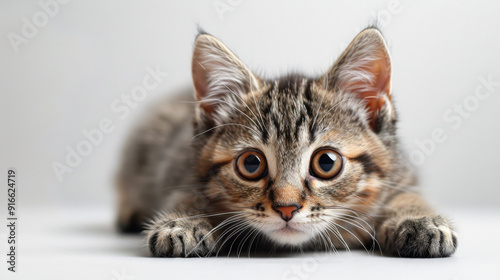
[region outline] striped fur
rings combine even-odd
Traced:
[[[193,55],[193,77],[195,100],[185,96],[180,97],[193,103],[171,103],[159,105],[152,117],[135,132],[128,145],[118,182],[120,193],[119,224],[124,231],[145,230],[152,255],[168,257],[183,256],[207,256],[225,249],[240,252],[246,247],[257,247],[264,251],[273,248],[303,248],[334,250],[341,248],[379,248],[386,253],[410,257],[439,257],[452,255],[456,247],[456,234],[446,219],[434,213],[415,190],[415,180],[399,149],[396,131],[396,112],[391,101],[390,82],[390,58],[381,34],[377,29],[368,29],[361,32],[324,76],[313,78],[298,74],[289,75],[276,79],[263,79],[250,72],[239,59],[218,40],[206,33],[197,37]],[[327,147],[342,155],[343,165],[338,176],[328,180],[317,179],[311,172],[311,159],[315,151]],[[245,180],[236,173],[235,162],[239,155],[249,149],[258,150],[264,155],[268,168],[265,177],[256,181]],[[276,205],[296,205],[298,209],[291,220],[285,221],[276,209]]]

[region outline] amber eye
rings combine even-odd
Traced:
[[[252,150],[253,151],[248,151],[243,153],[237,158],[236,165],[237,172],[245,179],[254,181],[260,179],[266,175],[267,171],[267,164],[264,156],[260,152]]]
[[[342,158],[340,154],[332,150],[328,149],[323,149],[316,151],[312,158],[310,165],[311,173],[312,175],[321,179],[331,179],[340,173],[342,166]]]

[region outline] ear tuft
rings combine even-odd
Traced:
[[[197,33],[198,31],[197,37],[201,35],[211,35],[203,29],[200,25],[197,25]]]

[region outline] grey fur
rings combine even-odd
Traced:
[[[145,230],[152,255],[165,257],[209,255],[234,238],[242,248],[246,243],[250,248],[257,235],[263,236],[276,247],[327,249],[364,247],[378,243],[384,252],[407,257],[441,257],[451,255],[457,246],[456,235],[448,220],[434,213],[415,190],[415,179],[399,148],[396,127],[397,116],[389,92],[377,92],[372,83],[378,76],[369,74],[369,66],[377,60],[390,66],[390,59],[379,31],[369,29],[360,33],[334,66],[323,77],[311,78],[297,74],[269,80],[262,79],[251,73],[236,56],[210,35],[202,34],[197,38],[193,60],[193,73],[196,101],[186,95],[158,106],[133,134],[125,150],[125,156],[118,180],[120,197],[119,224],[123,231]],[[339,176],[328,180],[319,180],[310,174],[310,161],[314,150],[326,148],[335,150],[343,155],[344,166]],[[243,180],[235,171],[235,159],[249,149],[259,150],[266,158],[268,169],[265,178],[255,182]],[[284,222],[275,211],[275,205],[300,205],[295,218]],[[369,106],[370,98],[382,99],[375,111]],[[281,230],[289,225],[293,232],[289,234]],[[257,244],[265,249],[268,243]],[[372,90],[376,95],[366,97]]]

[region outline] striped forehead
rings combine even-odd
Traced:
[[[271,87],[263,94],[261,101],[263,103],[262,109],[267,128],[262,134],[262,138],[265,143],[275,141],[288,148],[298,148],[308,136],[308,126],[312,118],[311,101],[311,92],[310,94],[311,81],[305,78],[291,76],[273,82]]]
[[[339,132],[339,141],[356,138],[364,129],[362,120],[364,111],[362,104],[347,95],[328,92],[315,85],[314,80],[301,76],[289,76],[276,80],[267,82],[267,88],[256,96],[249,97],[240,112],[245,111],[245,114],[235,114],[234,123],[243,123],[245,126],[229,126],[228,129],[241,131],[245,135],[250,136],[251,141],[246,144],[260,146],[259,143],[271,147],[278,157],[297,158],[305,148],[310,146],[331,130]],[[228,141],[240,142],[242,138],[234,138],[235,134],[228,134]]]

